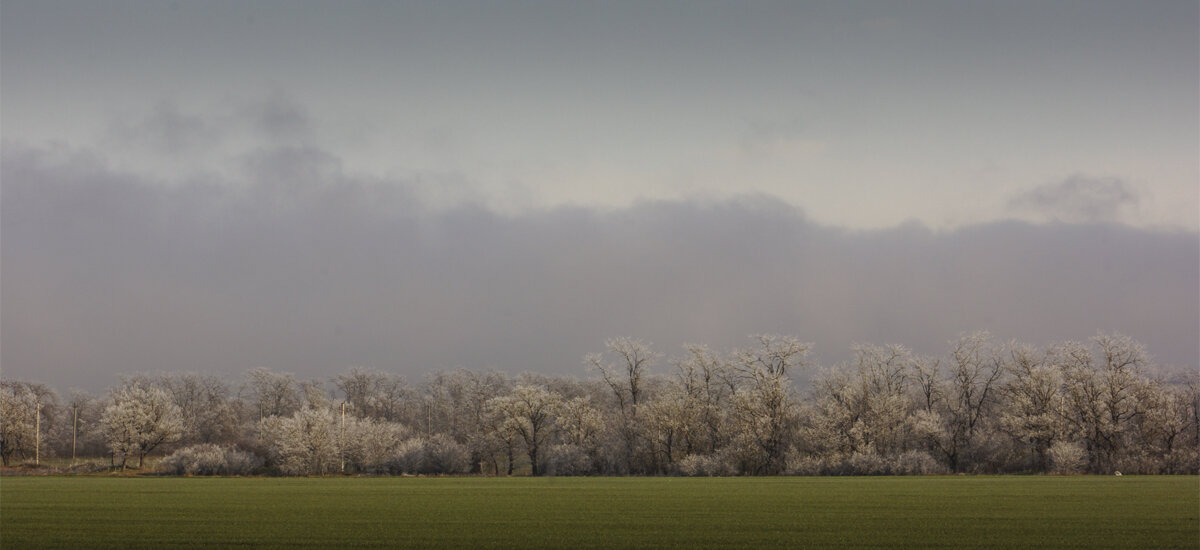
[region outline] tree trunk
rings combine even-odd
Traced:
[[[482,474],[484,461],[482,454],[477,451],[471,451],[471,467],[469,473],[476,474]]]

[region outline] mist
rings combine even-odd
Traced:
[[[152,371],[189,371],[233,375],[258,366],[325,379],[353,365],[413,376],[457,367],[585,375],[582,355],[602,349],[606,337],[628,335],[644,339],[669,356],[691,341],[724,348],[744,345],[752,332],[790,334],[815,344],[815,359],[824,365],[846,360],[853,342],[904,343],[923,353],[939,353],[960,333],[978,330],[1037,344],[1117,331],[1143,342],[1160,364],[1197,368],[1200,241],[1196,233],[1150,231],[1112,224],[990,223],[934,232],[915,222],[884,230],[850,230],[813,223],[801,210],[764,195],[724,200],[645,201],[624,209],[562,207],[502,216],[470,202],[435,208],[419,198],[412,181],[355,178],[320,149],[266,148],[244,157],[245,178],[200,177],[172,185],[110,167],[99,155],[76,149],[8,145],[4,148],[0,293],[3,376],[92,389],[113,383],[115,375]]]

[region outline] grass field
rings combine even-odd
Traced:
[[[267,546],[308,547],[456,547],[483,548],[548,547],[570,548],[659,547],[963,547],[1196,548],[1200,545],[1200,477],[1084,477],[673,478],[126,478],[79,476],[75,477],[7,477],[0,479],[0,546],[7,548],[67,547],[132,548]]]

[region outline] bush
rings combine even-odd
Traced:
[[[263,465],[263,460],[255,455],[232,446],[224,447],[212,444],[199,444],[180,449],[162,460],[158,466],[163,472],[175,475],[248,475]]]
[[[887,460],[872,451],[827,456],[807,456],[795,455],[788,458],[786,473],[792,475],[818,476],[825,475],[843,476],[854,475],[886,475],[891,473],[891,466]]]
[[[306,408],[297,411],[290,417],[269,417],[260,424],[260,437],[267,452],[270,465],[283,475],[319,475],[338,471],[340,464],[337,438],[337,429],[332,412],[327,409]]]
[[[409,439],[399,444],[385,467],[388,472],[398,474],[456,474],[467,473],[470,468],[470,456],[467,448],[444,434],[437,434],[428,438],[418,437]]]
[[[947,474],[951,472],[947,467],[927,452],[923,451],[912,450],[902,453],[895,458],[892,473],[896,475],[932,475]]]
[[[719,453],[706,455],[696,454],[687,455],[676,463],[676,472],[681,475],[690,477],[703,476],[727,476],[736,474],[736,469],[728,462],[730,461]]]
[[[425,466],[422,473],[433,474],[458,474],[467,473],[470,469],[471,461],[468,449],[445,434],[437,434],[426,440],[425,453]]]
[[[1053,444],[1048,451],[1048,455],[1050,459],[1052,471],[1059,474],[1070,474],[1079,473],[1082,469],[1084,465],[1086,457],[1086,452],[1079,444],[1072,442],[1060,441]]]
[[[787,457],[785,474],[799,476],[815,476],[826,475],[829,470],[826,460],[818,456],[804,455],[793,452]]]
[[[108,463],[97,461],[83,461],[69,466],[63,469],[61,473],[68,474],[91,474],[105,472],[112,468]]]
[[[1117,460],[1114,466],[1114,471],[1120,471],[1126,474],[1157,474],[1161,473],[1165,465],[1159,457],[1150,454],[1139,450],[1135,450]]]
[[[425,442],[421,436],[402,441],[396,448],[386,465],[387,472],[395,474],[418,474],[423,467]]]
[[[577,445],[563,444],[551,446],[546,451],[542,463],[542,468],[546,475],[555,476],[564,476],[585,475],[593,472],[593,462],[584,449]]]
[[[884,458],[872,451],[867,452],[857,452],[852,454],[844,461],[840,470],[839,475],[887,475],[892,473],[890,465]]]
[[[383,473],[387,471],[387,464],[409,432],[407,428],[397,423],[375,421],[370,419],[350,419],[343,429],[339,429],[346,463],[346,471],[355,471],[365,473]]]
[[[1172,474],[1185,474],[1194,475],[1200,472],[1200,450],[1193,448],[1177,448],[1164,457],[1163,473]]]
[[[787,474],[806,476],[840,475],[932,475],[949,473],[949,469],[925,451],[912,450],[896,455],[881,455],[869,450],[864,452],[857,452],[847,455],[822,456],[802,455],[794,452],[787,460]]]

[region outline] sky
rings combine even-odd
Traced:
[[[643,337],[669,357],[687,341],[740,347],[751,333],[787,333],[815,343],[817,362],[847,361],[853,342],[904,343],[922,353],[941,354],[959,333],[980,330],[1041,345],[1116,331],[1135,337],[1163,364],[1200,368],[1200,9],[1196,2],[425,2],[1,2],[0,9],[0,366],[5,377],[101,388],[123,372],[189,370],[235,376],[257,365],[324,379],[354,364],[419,377],[428,371],[458,367],[586,375],[580,359],[614,336]]]

